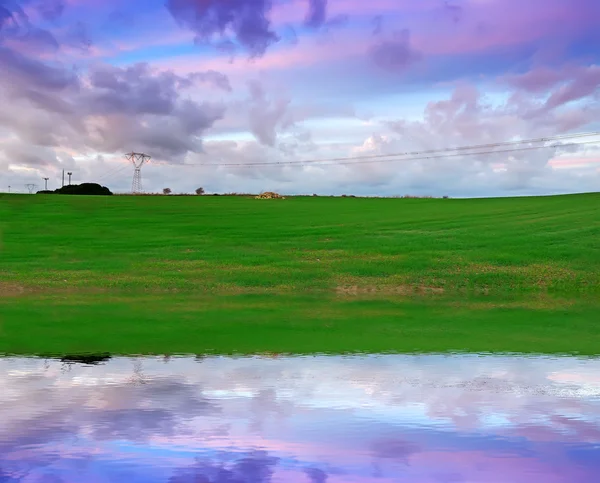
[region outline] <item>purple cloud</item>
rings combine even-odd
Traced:
[[[207,83],[224,91],[228,92],[232,92],[232,88],[228,77],[222,73],[213,70],[209,70],[204,72],[197,72],[190,75],[190,79],[203,83]]]
[[[90,72],[89,78],[92,88],[91,99],[95,112],[109,114],[116,112],[126,114],[148,114],[163,115],[172,113],[177,97],[180,78],[168,72],[154,74],[148,64],[137,64],[127,68],[121,68],[109,66],[100,66],[93,68]]]
[[[312,28],[318,28],[322,26],[325,22],[327,18],[327,0],[308,0],[309,6],[309,10],[305,19],[305,26]]]
[[[6,7],[1,4],[0,5],[0,30],[12,17],[12,13]]]
[[[229,44],[234,41],[249,53],[251,57],[258,57],[263,55],[271,44],[276,43],[279,39],[278,35],[272,30],[268,16],[272,8],[272,0],[167,0],[167,6],[168,10],[176,21],[194,32],[198,42],[205,43],[211,41],[214,36]],[[226,36],[226,31],[230,29],[234,34],[233,40]]]
[[[581,70],[577,76],[573,77],[571,81],[564,85],[552,94],[548,99],[545,106],[548,110],[573,101],[581,99],[600,91],[600,66],[592,66],[586,69]]]
[[[464,13],[464,9],[462,6],[451,3],[447,0],[444,0],[444,7],[443,5],[444,10],[452,19],[457,24],[462,18]]]
[[[65,4],[64,0],[40,0],[36,6],[37,10],[44,19],[48,21],[55,21],[61,17],[65,9]]]
[[[372,453],[374,457],[382,459],[389,459],[406,464],[408,464],[408,458],[413,455],[419,452],[420,448],[414,443],[402,440],[394,439],[379,439],[372,444]]]
[[[421,54],[414,50],[410,43],[410,32],[406,29],[396,33],[391,39],[385,39],[378,42],[369,48],[369,55],[375,64],[382,69],[393,72],[401,72],[407,69],[411,65],[422,58]]]
[[[19,88],[26,86],[53,91],[61,91],[70,87],[76,87],[78,84],[78,79],[75,74],[63,68],[48,65],[40,61],[25,56],[12,50],[0,46],[0,71],[2,71],[3,81],[11,81],[14,87]]]
[[[92,45],[92,42],[88,27],[84,23],[80,21],[75,23],[70,26],[66,34],[65,43],[71,46],[79,49],[83,51],[83,52],[87,52]]]
[[[341,157],[372,150],[402,150],[404,144],[444,146],[503,140],[511,136],[548,135],[574,130],[598,130],[598,54],[593,48],[600,38],[600,2],[593,0],[554,0],[464,2],[460,0],[438,0],[427,2],[293,0],[166,0],[158,3],[135,0],[126,8],[117,0],[0,0],[0,106],[0,163],[8,179],[34,178],[83,156],[111,158],[110,154],[134,149],[149,150],[155,159],[177,163],[205,161],[202,150],[219,151],[219,159],[235,162]],[[270,176],[284,190],[381,193],[446,189],[439,177],[455,176],[455,189],[464,193],[513,193],[514,185],[555,192],[559,188],[589,190],[600,175],[596,165],[589,165],[585,176],[571,169],[551,170],[547,163],[560,152],[552,150],[515,157],[506,170],[491,171],[485,162],[480,169],[466,159],[430,174],[424,161],[407,177],[395,177],[393,169],[384,165],[323,170],[321,177],[300,169],[283,171],[246,168],[232,177],[215,177],[214,184],[234,189],[261,189]],[[466,88],[451,92],[459,81],[480,92],[478,99],[469,102]],[[401,143],[396,132],[390,134],[386,120],[408,127]],[[185,186],[188,178],[173,169],[170,187]],[[190,36],[211,47],[189,52]],[[229,62],[238,55],[249,55],[253,62]],[[261,84],[245,96],[245,87],[255,79]],[[357,110],[371,113],[370,119],[357,119]],[[343,24],[347,27],[329,36],[326,31]],[[225,136],[236,148],[217,144]],[[16,165],[40,167],[19,171]],[[420,124],[405,121],[418,115]],[[594,156],[590,146],[581,155]],[[393,34],[400,24],[407,30]],[[45,166],[34,160],[50,160]],[[105,169],[99,161],[93,169]],[[503,107],[488,105],[504,101]]]
[[[168,483],[271,483],[274,469],[278,462],[278,458],[270,457],[265,451],[256,451],[245,455],[230,466],[198,460],[196,465],[192,467],[183,469],[179,471],[168,480]]]
[[[306,468],[305,473],[308,477],[312,483],[326,483],[328,479],[327,473],[322,470],[318,468]]]

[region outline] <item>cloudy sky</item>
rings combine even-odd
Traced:
[[[133,169],[122,156],[131,150],[150,153],[153,162],[143,168],[144,189],[153,193],[169,186],[174,192],[190,192],[201,185],[209,192],[253,192],[270,189],[287,193],[327,194],[491,196],[596,191],[600,185],[600,144],[520,151],[447,156],[430,159],[407,157],[372,158],[366,163],[364,156],[424,151],[554,136],[562,134],[600,131],[600,2],[593,0],[130,0],[0,0],[0,191],[26,191],[26,182],[43,187],[42,177],[49,177],[49,189],[59,186],[62,169],[73,172],[73,182],[97,181],[116,191],[130,191]],[[331,158],[356,158],[355,162],[323,162]],[[576,141],[598,141],[597,136]]]
[[[8,483],[140,482],[149,483],[389,483],[403,481],[418,483],[531,483],[595,483],[600,467],[600,359],[463,355],[386,355],[382,356],[251,358],[116,358],[94,368],[37,359],[0,359],[0,481]]]

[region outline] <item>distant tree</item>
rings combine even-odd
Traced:
[[[205,194],[205,191],[203,187],[200,187],[195,190],[195,191],[197,195],[201,195]]]
[[[56,194],[79,195],[112,195],[113,193],[106,187],[100,185],[96,183],[83,183],[78,185],[66,185],[53,191],[45,190],[37,192],[40,194],[48,194],[52,193]]]
[[[164,195],[168,195],[172,193],[172,190],[169,188],[165,188],[164,187],[163,192]]]

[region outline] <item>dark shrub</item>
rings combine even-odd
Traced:
[[[61,362],[69,363],[70,364],[77,363],[87,365],[97,365],[107,361],[111,359],[111,355],[107,353],[103,353],[101,354],[68,354],[61,357]]]
[[[51,194],[49,193],[57,194],[80,195],[112,195],[113,193],[106,187],[100,185],[96,183],[83,183],[79,185],[67,185],[53,191],[48,191],[44,190],[37,193],[40,194]]]

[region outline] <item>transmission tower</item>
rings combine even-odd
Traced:
[[[26,184],[27,189],[28,189],[30,194],[33,194],[34,190],[36,189],[37,185],[33,184]]]
[[[148,154],[132,152],[125,155],[126,159],[130,160],[134,166],[134,173],[132,185],[132,193],[134,194],[142,192],[142,184],[141,169],[144,163],[146,163],[152,158]]]

